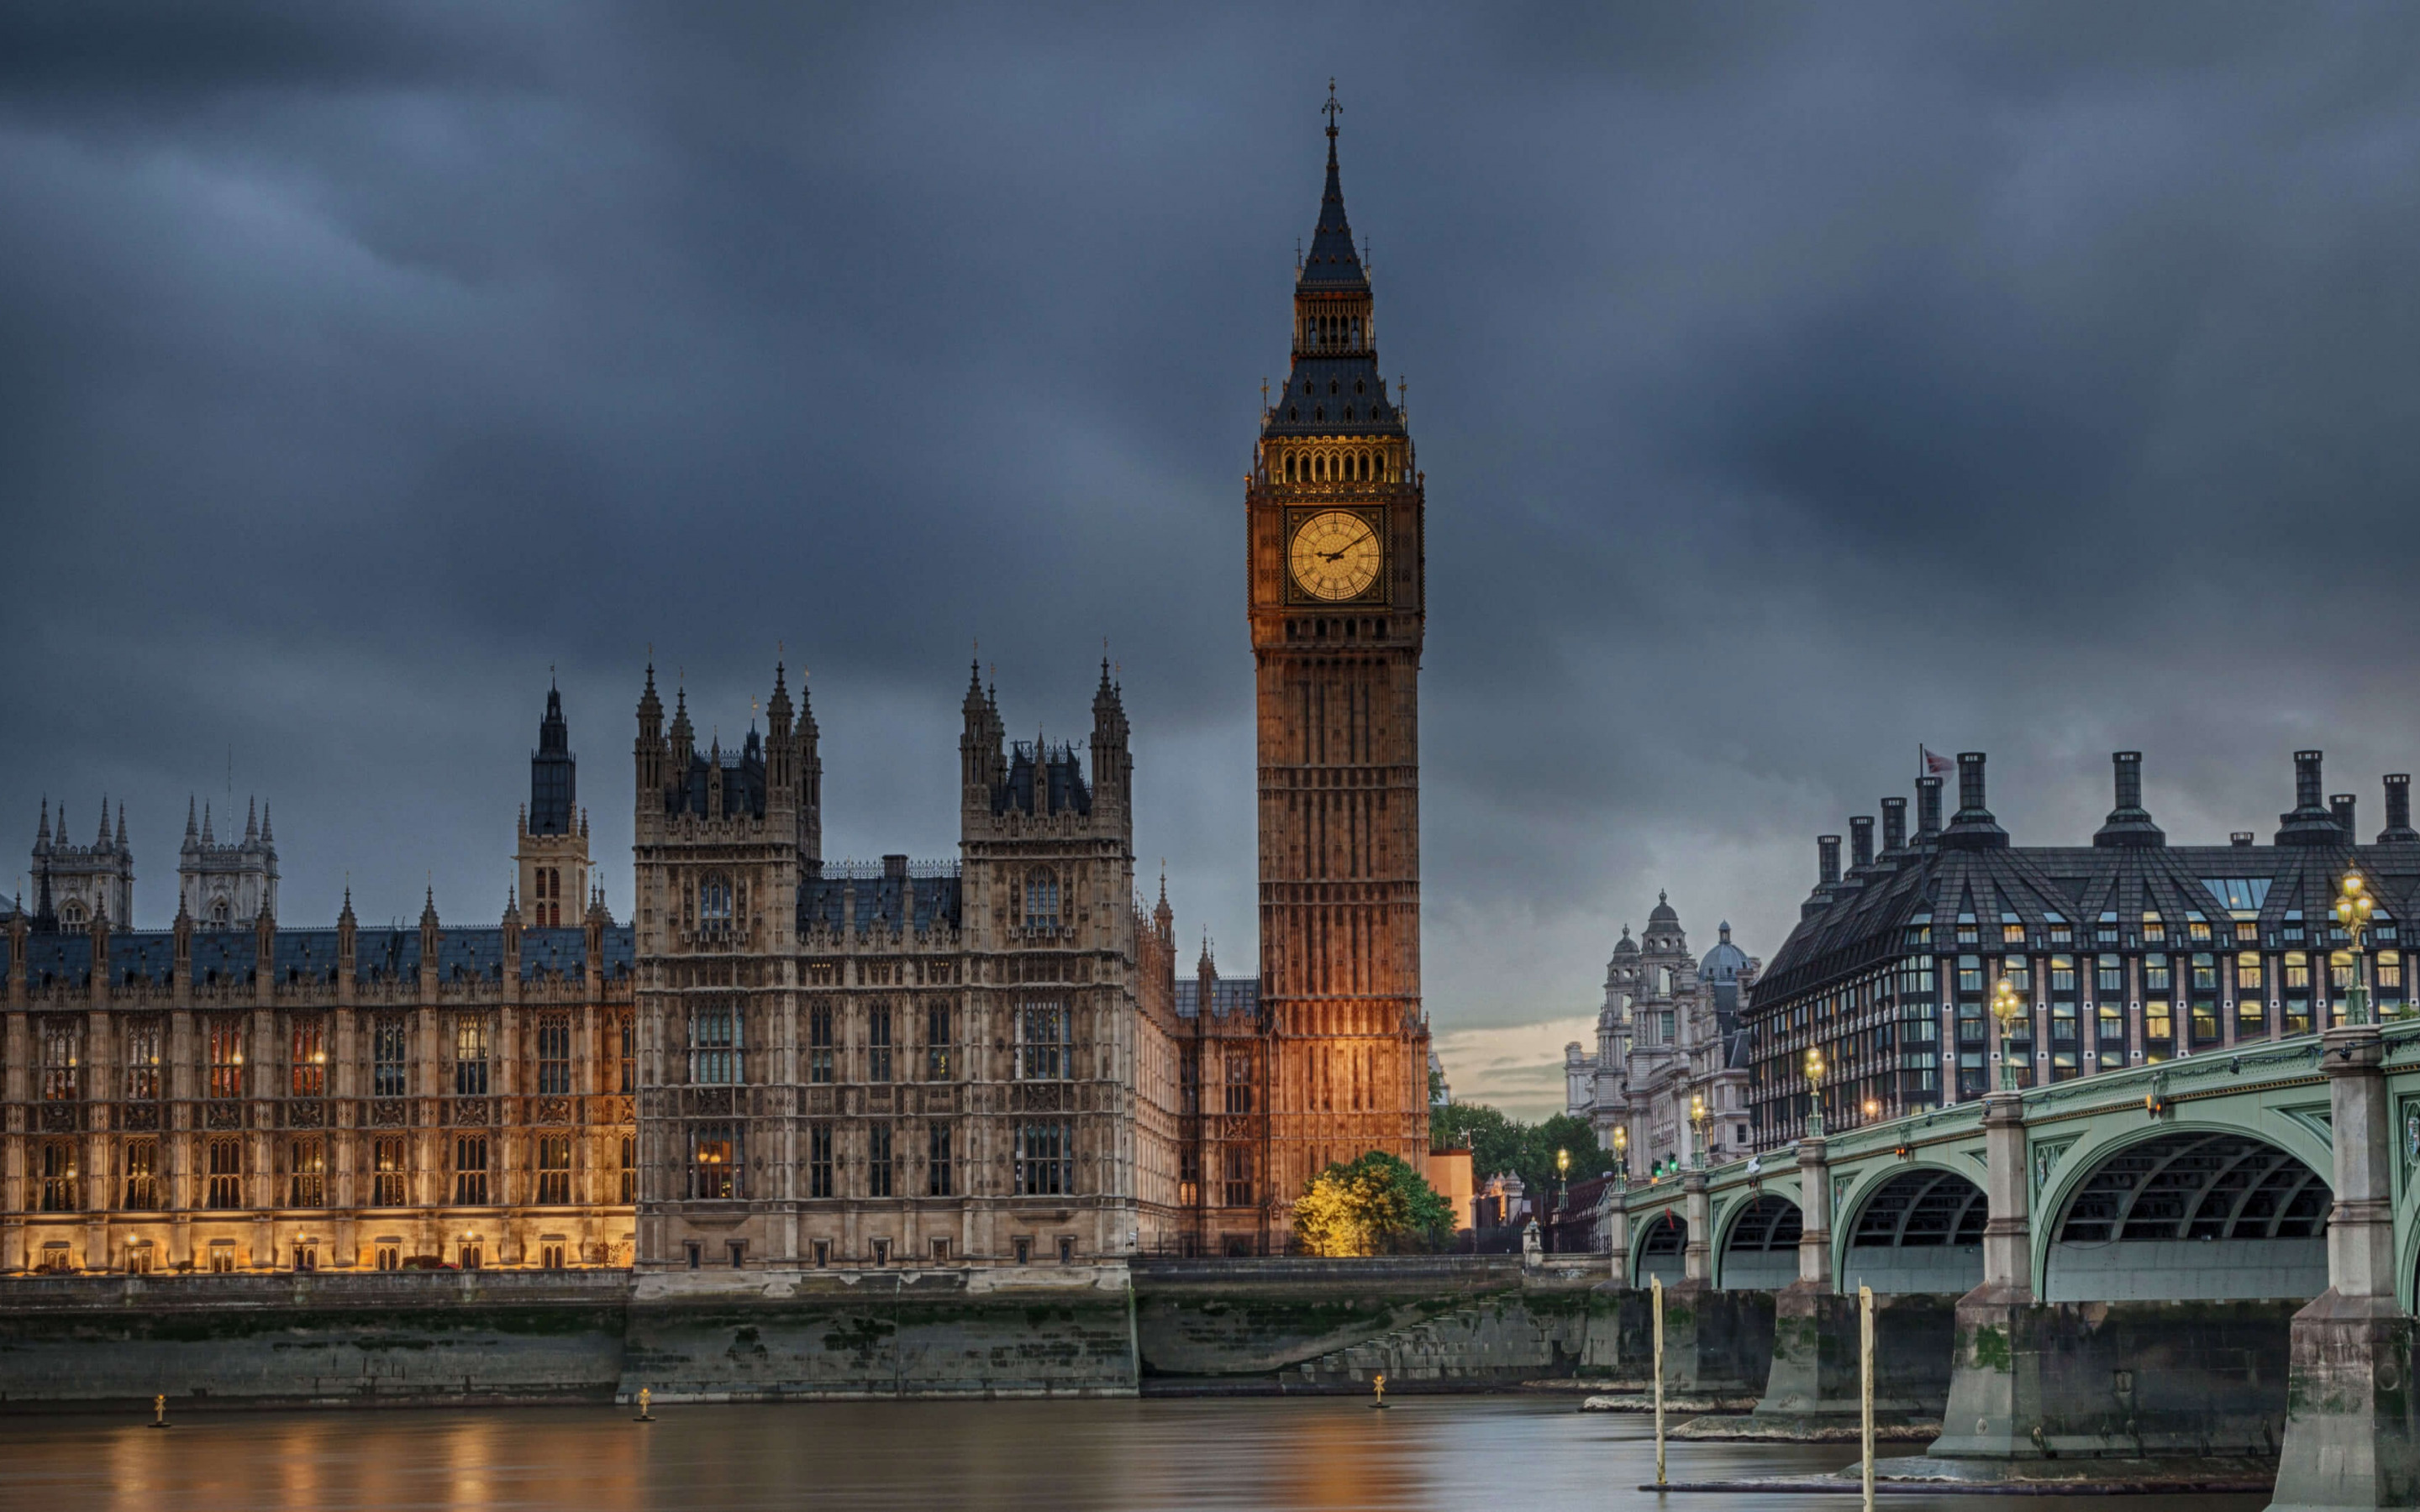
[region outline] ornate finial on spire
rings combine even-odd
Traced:
[[[1659,904],[1666,904],[1668,901],[1668,897],[1667,892],[1663,889],[1659,889]]]
[[[1333,153],[1333,144],[1338,134],[1336,120],[1342,109],[1336,97],[1336,80],[1331,75],[1329,98],[1322,109],[1328,118],[1326,133],[1331,143],[1331,157]]]

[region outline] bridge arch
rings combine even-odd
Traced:
[[[2289,1141],[2236,1127],[2143,1125],[2068,1155],[2037,1209],[2034,1252],[2036,1294],[2047,1301],[2308,1299],[2329,1286],[2325,1234],[2332,1193],[2306,1151],[2288,1148]]]
[[[1780,1289],[1797,1279],[1797,1252],[1803,1230],[1803,1214],[1799,1204],[1789,1196],[1768,1191],[1757,1194],[1745,1202],[1736,1203],[1721,1229],[1716,1249],[1714,1285],[1721,1289]]]
[[[1643,1222],[1632,1241],[1632,1262],[1635,1285],[1645,1287],[1652,1277],[1661,1276],[1667,1287],[1678,1284],[1685,1274],[1684,1252],[1687,1240],[1687,1222],[1675,1209],[1668,1207]]]
[[[1888,1168],[1850,1194],[1835,1242],[1838,1285],[1844,1292],[1865,1284],[1883,1293],[1937,1292],[1962,1294],[1981,1283],[1983,1273],[1982,1229],[1988,1214],[1986,1195],[1978,1180],[1947,1165],[1907,1162]]]

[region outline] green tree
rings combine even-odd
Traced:
[[[1575,1181],[1610,1171],[1613,1159],[1600,1148],[1593,1129],[1583,1119],[1559,1113],[1536,1124],[1525,1123],[1485,1104],[1464,1103],[1431,1110],[1432,1144],[1441,1148],[1468,1147],[1472,1151],[1474,1181],[1480,1182],[1507,1170],[1518,1176],[1534,1200],[1543,1205],[1554,1201],[1558,1150],[1568,1150],[1571,1162],[1569,1179]]]
[[[1307,1252],[1323,1257],[1365,1256],[1399,1247],[1406,1241],[1430,1242],[1455,1227],[1450,1206],[1407,1163],[1388,1153],[1373,1150],[1349,1163],[1333,1163],[1309,1183],[1303,1196],[1294,1203],[1294,1227],[1298,1242]]]

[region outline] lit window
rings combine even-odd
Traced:
[[[76,1143],[70,1139],[50,1139],[43,1142],[41,1148],[41,1183],[40,1210],[47,1212],[72,1212],[81,1208]]]
[[[455,1061],[454,1091],[457,1096],[485,1097],[489,1090],[489,1041],[488,1026],[483,1015],[462,1014],[457,1017],[454,1041]]]
[[[742,1194],[738,1132],[728,1124],[697,1125],[690,1132],[690,1195],[692,1198],[712,1200],[738,1198]]]
[[[158,1165],[159,1143],[152,1139],[137,1139],[127,1143],[124,1156],[125,1188],[123,1206],[129,1210],[152,1211],[161,1207]]]
[[[126,1100],[132,1102],[155,1102],[162,1094],[162,1081],[160,1072],[163,1034],[161,1021],[153,1016],[129,1020],[124,1032]]]
[[[325,1155],[322,1141],[317,1137],[301,1137],[290,1140],[288,1149],[289,1207],[317,1208],[324,1205]]]
[[[41,1020],[40,1041],[41,1096],[44,1101],[74,1101],[81,1097],[81,1053],[83,1027],[80,1020],[70,1018],[48,1018]]]
[[[373,1144],[372,1202],[375,1207],[398,1208],[407,1205],[405,1157],[405,1140],[399,1136],[380,1136]]]
[[[234,1137],[218,1137],[209,1141],[206,1153],[208,1165],[206,1194],[206,1207],[216,1210],[233,1210],[243,1206],[242,1181],[243,1168],[241,1140]]]
[[[927,1081],[948,1081],[951,1075],[952,1014],[950,1006],[945,1002],[927,1003],[926,1020],[925,1075]]]
[[[318,1098],[326,1094],[326,1059],[323,1038],[324,1028],[319,1014],[296,1015],[289,1025],[289,1095],[301,1098]]]

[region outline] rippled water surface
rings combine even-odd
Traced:
[[[583,1508],[605,1512],[747,1512],[759,1508],[1143,1509],[1156,1508],[1581,1509],[1653,1506],[1652,1427],[1640,1417],[1576,1413],[1567,1397],[1408,1398],[1381,1412],[1357,1400],[969,1402],[668,1407],[644,1427],[624,1408],[190,1414],[165,1433],[129,1421],[21,1416],[0,1420],[0,1508],[215,1512],[219,1509]],[[1672,1479],[1736,1478],[1834,1470],[1854,1458],[1849,1447],[1672,1443]],[[1669,1495],[1673,1510],[1804,1507],[1854,1512],[1854,1495]],[[1892,1512],[1945,1508],[2082,1512],[2083,1499],[1947,1497],[1885,1497]],[[2259,1512],[2264,1497],[2138,1497],[2117,1504],[2122,1512]]]

